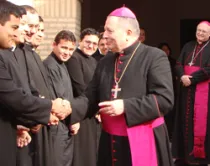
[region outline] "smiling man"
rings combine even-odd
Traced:
[[[0,83],[1,81],[0,88],[0,129],[1,133],[0,142],[1,142],[0,149],[0,161],[1,165],[8,166],[16,166],[16,118],[21,117],[26,119],[31,120],[36,123],[39,123],[47,125],[50,120],[53,116],[50,113],[54,106],[55,106],[62,101],[55,103],[50,100],[46,99],[42,99],[38,97],[32,96],[28,82],[27,78],[23,78],[25,74],[21,73],[17,58],[12,54],[4,54],[4,50],[0,50]],[[20,22],[20,18],[22,14],[19,7],[8,2],[2,2],[1,0],[0,5],[0,42],[0,48],[11,48],[14,44],[15,39],[20,35],[25,35],[19,32],[18,29]],[[60,111],[64,107],[60,104]],[[24,38],[20,38],[21,41]]]
[[[67,63],[68,72],[69,72],[73,87],[74,97],[80,96],[85,90],[92,78],[96,67],[97,61],[91,56],[97,51],[99,38],[99,33],[94,29],[90,28],[86,28],[81,32],[80,39],[79,48],[74,52],[72,56]],[[80,129],[78,133],[75,137],[74,146],[74,151],[73,166],[83,166],[81,165],[90,166],[96,166],[97,140],[97,136],[98,125],[95,118],[89,118],[81,122]],[[83,160],[81,160],[81,156],[85,156]]]
[[[24,5],[23,7],[25,8],[27,12],[27,16],[29,29],[28,33],[26,35],[25,39],[28,44],[31,44],[33,39],[33,36],[37,33],[39,26],[39,16],[36,10],[29,6]]]
[[[45,34],[44,33],[45,28],[44,27],[44,21],[42,17],[40,15],[39,17],[39,24],[38,29],[35,35],[33,35],[32,44],[35,49],[38,47],[39,47],[39,45],[43,42]]]
[[[0,48],[11,48],[13,46],[14,36],[16,32],[16,31],[19,27],[20,19],[20,13],[18,9],[16,9],[16,6],[8,2],[1,2],[2,7],[0,13],[1,11],[0,29]],[[4,11],[5,9],[6,11],[5,7],[9,7],[8,12]],[[13,10],[15,11],[10,11]]]
[[[98,166],[173,166],[173,163],[169,146],[169,141],[163,117],[166,114],[172,109],[174,100],[173,95],[173,88],[170,67],[167,57],[164,52],[156,48],[145,45],[139,42],[139,24],[135,15],[131,10],[125,7],[121,7],[110,13],[106,19],[104,36],[107,40],[107,45],[110,51],[104,58],[99,61],[93,77],[86,90],[84,95],[80,97],[80,101],[72,101],[71,104],[74,111],[77,102],[89,105],[88,118],[95,113],[99,112],[101,116],[102,126],[102,133],[100,138],[98,160]],[[88,102],[81,101],[89,99]]]
[[[47,70],[49,83],[52,95],[53,95],[53,99],[60,98],[65,99],[69,101],[73,99],[73,93],[71,81],[66,67],[64,63],[69,60],[73,53],[76,47],[76,39],[74,35],[71,31],[63,30],[56,35],[53,44],[53,50],[51,54],[44,60],[44,64]],[[73,138],[71,135],[77,134],[79,127],[79,123],[71,125],[74,121],[68,117],[64,120],[59,122],[59,125],[55,127],[51,127],[51,132],[53,136],[54,159],[53,161],[54,166],[69,166],[72,164],[73,152]],[[69,129],[70,126],[70,131]]]
[[[183,48],[175,68],[177,76],[180,80],[181,84],[180,89],[180,93],[178,97],[179,101],[179,105],[177,111],[174,135],[172,144],[173,148],[172,148],[174,157],[180,159],[176,161],[176,165],[178,166],[195,164],[201,166],[207,166],[207,164],[210,164],[210,150],[209,152],[210,146],[207,142],[210,142],[210,137],[208,133],[210,132],[209,120],[210,110],[209,106],[210,102],[209,95],[210,90],[209,89],[210,62],[210,23],[207,21],[203,21],[198,24],[196,32],[196,41],[192,41],[186,44]]]
[[[21,6],[26,10],[27,14],[26,14],[28,21],[28,25],[29,29],[25,37],[25,43],[23,49],[22,49],[24,53],[26,64],[27,69],[26,70],[29,81],[29,82],[33,87],[33,92],[37,92],[33,95],[37,95],[42,98],[52,99],[52,95],[50,92],[47,74],[44,66],[39,55],[35,52],[35,48],[33,44],[33,39],[39,29],[39,16],[37,12],[34,8],[30,6],[24,5],[25,6]],[[50,128],[45,126],[41,127],[41,128],[37,126],[37,128],[34,132],[37,134],[32,134],[32,144],[28,145],[31,146],[30,150],[31,150],[28,156],[32,158],[36,166],[45,166],[52,165],[53,160],[52,160],[51,156],[55,152],[51,149],[52,141],[51,137]],[[20,158],[20,161],[24,161],[23,159],[25,159],[23,153],[23,158],[22,160]],[[23,162],[19,164],[22,166]],[[27,166],[30,164],[26,164]]]

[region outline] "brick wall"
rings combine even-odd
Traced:
[[[59,31],[64,29],[69,30],[70,30],[76,35],[77,39],[79,39],[81,24],[81,1],[79,0],[34,0],[34,6],[42,17],[43,17],[45,24],[45,37],[44,41],[39,47],[37,51],[38,51],[43,60],[51,51],[51,47],[53,40],[55,36]]]

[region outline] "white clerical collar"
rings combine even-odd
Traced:
[[[16,48],[16,46],[12,46],[11,51],[14,52]]]

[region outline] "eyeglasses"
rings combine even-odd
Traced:
[[[85,40],[84,42],[88,45],[93,44],[93,46],[98,46],[98,43],[89,41],[90,40]]]

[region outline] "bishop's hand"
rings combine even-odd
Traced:
[[[193,77],[189,75],[183,75],[181,78],[181,80],[183,84],[183,86],[187,87],[191,85],[191,80],[189,79]]]
[[[123,100],[119,99],[118,100],[108,101],[103,102],[99,103],[100,110],[98,111],[101,113],[107,114],[111,116],[118,116],[124,113],[124,104]]]
[[[52,107],[52,113],[55,115],[61,120],[65,119],[66,117],[72,113],[72,111],[71,107],[70,102],[66,100],[62,100],[61,98],[58,98],[52,101],[53,104]]]

